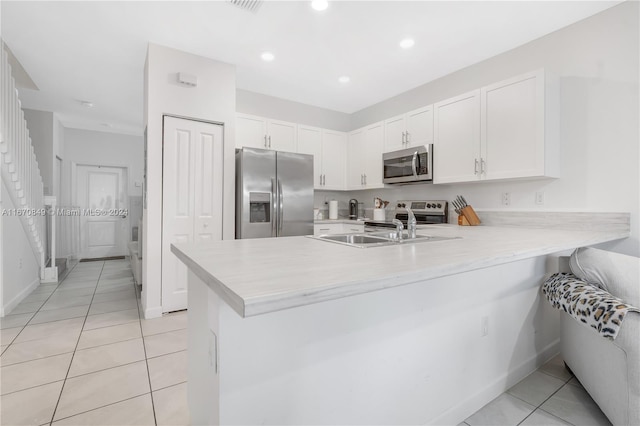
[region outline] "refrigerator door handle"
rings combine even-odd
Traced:
[[[276,237],[277,235],[276,221],[278,217],[277,212],[277,191],[276,187],[275,178],[271,178],[271,195],[272,203],[271,207],[272,211],[271,218],[272,229],[271,234],[272,237]]]
[[[283,218],[284,214],[283,205],[284,204],[282,186],[280,179],[278,179],[278,192],[279,204],[278,219],[279,223],[278,228],[278,236],[281,236],[283,228]]]

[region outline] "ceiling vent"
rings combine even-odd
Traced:
[[[259,8],[263,2],[262,0],[229,0],[229,4],[230,3],[244,10],[250,11],[251,12],[256,13]]]

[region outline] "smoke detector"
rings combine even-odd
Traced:
[[[263,2],[262,0],[229,0],[229,3],[238,7],[244,10],[250,11],[251,12],[256,13],[259,8]]]

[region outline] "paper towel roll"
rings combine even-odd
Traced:
[[[337,219],[338,217],[338,203],[336,200],[332,200],[330,201],[329,202],[329,219]]]

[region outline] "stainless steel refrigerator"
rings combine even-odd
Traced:
[[[314,200],[313,177],[313,156],[309,155],[252,148],[244,148],[236,151],[236,239],[307,235],[313,235],[313,204]]]

